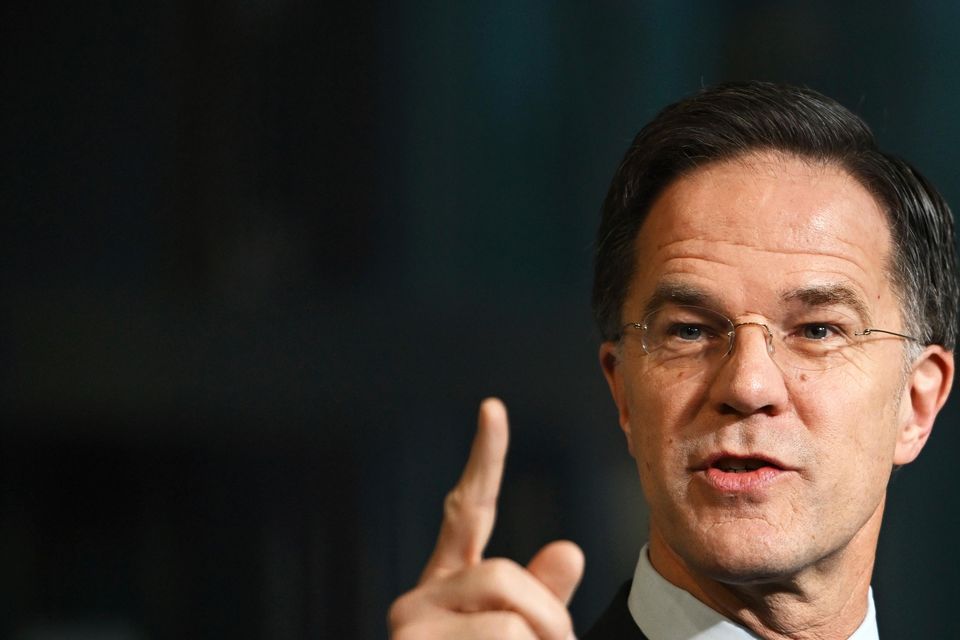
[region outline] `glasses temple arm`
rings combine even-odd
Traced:
[[[859,336],[868,336],[874,333],[881,333],[891,335],[919,343],[923,342],[919,338],[887,330],[871,328],[867,328],[860,332],[855,332],[854,335]]]

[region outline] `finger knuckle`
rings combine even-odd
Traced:
[[[457,485],[446,494],[443,507],[445,517],[452,519],[462,519],[483,514],[488,514],[496,511],[496,501],[495,497],[477,495],[461,485]]]
[[[445,518],[452,519],[460,517],[464,510],[464,496],[462,491],[458,486],[447,493],[443,506]]]
[[[512,612],[502,612],[489,620],[485,630],[486,637],[493,638],[527,638],[531,637],[530,628],[524,619],[519,614]]]
[[[413,606],[414,592],[409,592],[402,595],[392,602],[388,610],[387,617],[388,625],[391,630],[399,629],[410,617]]]
[[[519,565],[515,562],[506,558],[490,558],[483,562],[482,567],[486,579],[495,586],[501,587],[517,579],[517,573],[520,569]]]
[[[455,489],[448,493],[444,501],[444,525],[451,528],[455,531],[468,532],[472,530],[476,527],[477,519],[477,514],[469,508],[468,502],[461,489]]]

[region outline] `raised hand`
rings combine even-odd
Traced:
[[[446,639],[514,639],[566,640],[573,637],[572,621],[566,608],[583,574],[584,559],[580,548],[570,541],[556,541],[543,547],[525,567],[505,558],[483,559],[483,553],[492,532],[496,514],[496,504],[503,473],[509,433],[506,410],[501,400],[492,398],[481,402],[477,431],[464,472],[445,500],[443,521],[436,545],[416,588],[397,599],[390,608],[389,621],[392,640]]]

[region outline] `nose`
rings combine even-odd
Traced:
[[[773,346],[772,335],[768,326],[769,325],[757,322],[749,321],[736,324],[733,325],[733,333],[731,341],[731,349],[733,348],[736,341],[737,331],[740,327],[751,326],[762,328],[765,341],[766,341],[767,350],[769,354],[773,354]]]
[[[756,322],[743,322],[735,325],[731,349],[724,359],[712,383],[711,394],[713,400],[723,413],[734,413],[740,415],[750,415],[756,413],[775,415],[786,407],[788,396],[783,373],[773,358],[773,345],[772,334],[766,325]]]

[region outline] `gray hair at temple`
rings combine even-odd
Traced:
[[[635,240],[648,211],[662,190],[677,178],[710,163],[735,158],[754,151],[776,151],[841,167],[874,196],[889,221],[893,246],[887,271],[900,303],[905,330],[926,345],[939,344],[952,351],[957,343],[959,290],[953,216],[946,202],[931,184],[907,162],[879,150],[873,135],[864,121],[830,98],[804,88],[755,81],[728,83],[709,88],[665,108],[637,134],[615,174],[606,197],[596,243],[593,312],[604,341],[619,338],[622,309],[635,268]]]

